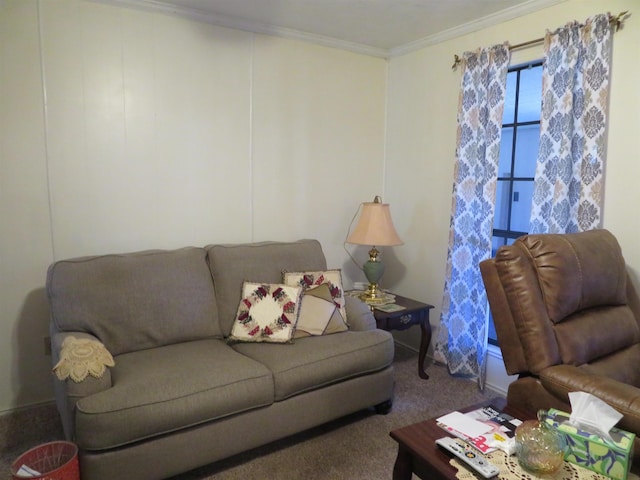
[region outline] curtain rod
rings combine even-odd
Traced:
[[[622,27],[626,18],[630,15],[628,11],[624,11],[615,16],[608,14],[609,19],[609,23],[613,26],[616,32]],[[539,44],[544,42],[545,37],[541,37],[543,38],[539,38],[514,45],[509,45],[509,50],[511,51],[530,46]],[[457,66],[463,61],[457,54],[454,54],[454,62],[452,66],[452,70],[456,70]]]

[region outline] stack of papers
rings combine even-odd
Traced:
[[[515,453],[515,429],[523,422],[499,410],[492,406],[488,406],[466,413],[455,411],[436,419],[437,424],[444,430],[453,435],[464,440],[481,452],[485,454],[499,449],[510,455]]]

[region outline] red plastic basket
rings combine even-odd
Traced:
[[[62,441],[55,441],[34,447],[23,454],[15,460],[11,466],[11,470],[12,478],[18,480],[30,479],[51,480],[80,480],[78,457],[78,450],[76,445],[70,442]],[[18,474],[18,470],[24,465],[40,473],[39,476],[26,477]]]

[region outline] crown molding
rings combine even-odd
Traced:
[[[88,0],[92,2],[126,7],[172,15],[219,26],[255,33],[275,36],[303,41],[371,56],[385,58],[399,56],[504,22],[569,0],[532,0],[444,31],[391,49],[385,49],[283,27],[248,20],[241,18],[208,13],[198,10],[174,5],[169,2],[154,0]]]
[[[97,3],[126,7],[176,16],[214,25],[253,33],[269,35],[298,40],[376,57],[388,58],[390,50],[342,40],[327,36],[319,35],[288,28],[248,20],[241,18],[207,13],[200,10],[177,6],[170,3],[153,0],[88,0]]]
[[[437,34],[420,39],[392,49],[389,51],[390,57],[394,57],[406,54],[433,45],[502,23],[567,1],[568,0],[530,0],[530,1],[517,5],[501,11],[441,32]]]

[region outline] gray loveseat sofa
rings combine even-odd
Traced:
[[[389,407],[393,394],[393,340],[388,332],[375,329],[375,321],[367,306],[354,298],[345,297],[349,330],[329,335],[298,338],[290,344],[226,342],[234,321],[244,280],[280,284],[283,272],[326,270],[327,264],[319,242],[311,239],[295,242],[221,245],[60,260],[50,266],[47,276],[47,293],[50,301],[53,362],[57,364],[62,343],[67,336],[98,339],[113,356],[116,363],[99,378],[89,376],[82,382],[54,379],[56,399],[66,437],[79,445],[82,480],[157,479],[169,477],[293,434],[370,406]]]

